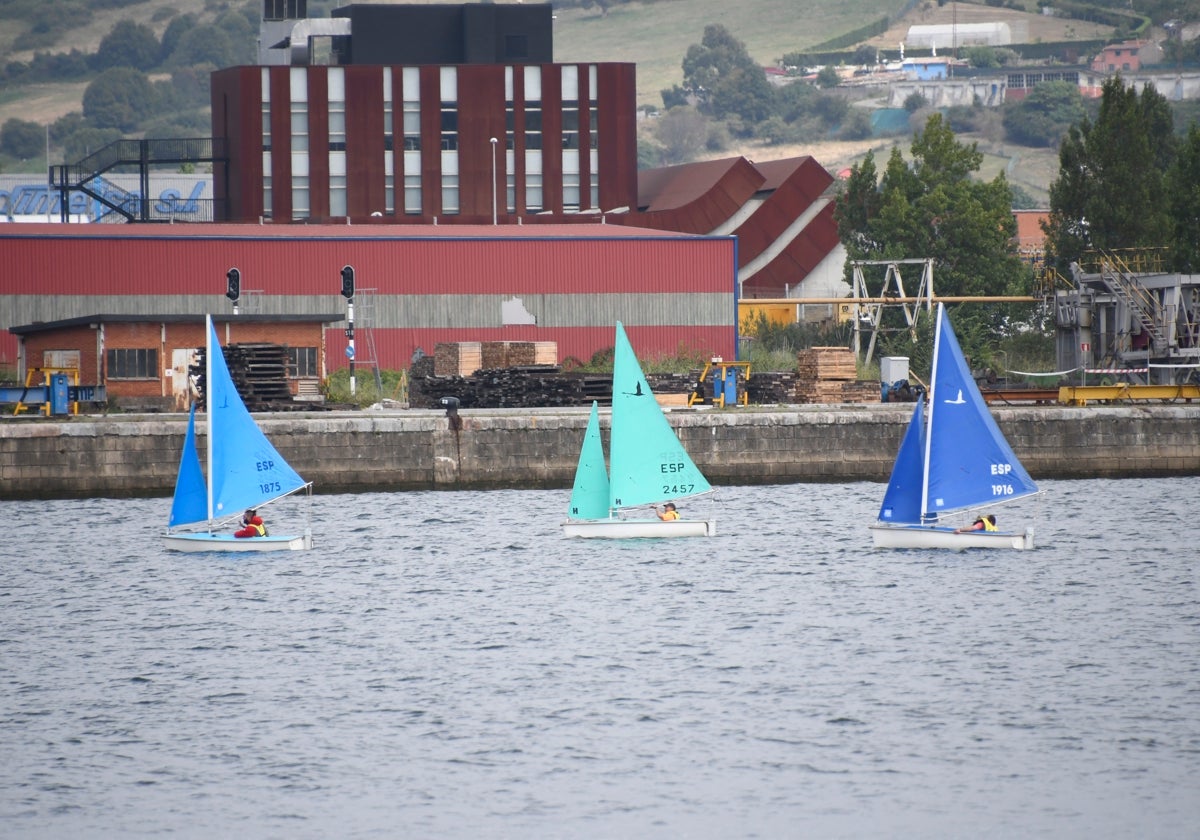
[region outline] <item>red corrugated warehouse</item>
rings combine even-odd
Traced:
[[[560,362],[569,355],[584,360],[613,344],[613,323],[623,321],[639,353],[646,358],[675,355],[682,347],[732,358],[736,356],[737,246],[735,237],[692,235],[597,223],[591,228],[578,225],[436,226],[263,225],[94,226],[26,225],[0,227],[0,249],[6,270],[0,285],[0,364],[15,365],[17,342],[8,327],[107,313],[174,315],[232,312],[233,304],[225,296],[227,271],[234,266],[241,272],[242,311],[264,314],[323,314],[345,310],[340,272],[344,265],[354,266],[356,344],[362,361],[373,343],[376,362],[385,369],[407,368],[416,349],[431,353],[439,341],[556,341]],[[330,368],[346,366],[344,323],[325,332]]]

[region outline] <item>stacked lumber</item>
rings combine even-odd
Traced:
[[[557,342],[513,341],[481,342],[481,358],[480,369],[496,369],[510,367],[543,366],[554,366],[558,365],[557,352]]]
[[[792,390],[793,403],[804,404],[876,403],[881,402],[881,391],[878,381],[858,381],[855,357],[853,351],[845,347],[813,347],[797,353],[797,379]]]
[[[800,404],[881,403],[881,389],[878,381],[861,381],[825,380],[812,382],[798,382],[794,389],[794,402]]]
[[[249,411],[271,411],[301,409],[309,407],[295,403],[287,379],[287,346],[272,344],[234,344],[223,347],[223,354],[232,379],[238,392]],[[205,376],[206,358],[206,348],[200,348],[196,365],[189,371],[196,379],[203,400],[206,394],[207,384]]]
[[[434,361],[435,376],[468,376],[483,368],[481,342],[448,342],[435,344]]]
[[[813,347],[797,352],[797,373],[802,380],[815,381],[854,381],[857,377],[857,369],[853,351],[844,347]]]

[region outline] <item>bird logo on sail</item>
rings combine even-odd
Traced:
[[[636,388],[634,392],[622,392],[627,395],[639,397],[644,395],[641,385],[640,379],[636,384]]]
[[[964,404],[965,402],[961,388],[958,391],[956,399],[950,400],[951,399],[944,400],[944,403],[949,404]]]

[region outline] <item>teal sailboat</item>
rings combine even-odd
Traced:
[[[716,522],[710,519],[661,519],[654,510],[661,504],[710,492],[711,486],[685,450],[650,389],[621,323],[616,323],[609,467],[606,471],[597,405],[594,401],[582,444],[564,530],[566,536],[596,538],[715,536]],[[637,511],[651,507],[651,517],[639,516]]]
[[[191,408],[164,542],[167,548],[185,552],[222,551],[252,552],[311,549],[311,531],[296,535],[269,535],[249,538],[235,538],[229,526],[247,508],[257,508],[302,490],[311,492],[311,484],[300,477],[265,436],[245,406],[230,375],[211,317],[206,315],[205,392],[206,457],[203,469],[196,441],[196,408]]]

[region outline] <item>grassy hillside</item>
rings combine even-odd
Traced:
[[[681,62],[689,47],[700,42],[705,26],[719,23],[745,44],[750,55],[762,65],[774,64],[786,53],[803,51],[887,15],[893,27],[868,43],[889,51],[902,41],[910,25],[1004,20],[1031,42],[1091,37],[1110,33],[1102,27],[1037,14],[1037,0],[1025,2],[1028,12],[976,3],[906,2],[902,0],[766,0],[653,0],[612,6],[605,14],[597,8],[558,8],[555,13],[555,60],[633,62],[637,67],[637,92],[639,104],[661,106],[660,91],[682,82]],[[92,19],[84,26],[68,30],[54,45],[38,47],[40,51],[65,52],[74,49],[91,54],[117,21],[127,19],[146,24],[160,36],[174,14],[190,14],[207,23],[230,9],[247,5],[247,0],[144,0],[122,8],[100,8],[91,3]],[[68,113],[80,110],[86,80],[59,84],[7,85],[0,89],[0,124],[11,117],[47,124]],[[745,147],[722,154],[742,153],[759,160],[810,153],[829,169],[839,169],[859,159],[864,149],[874,147],[878,156],[886,154],[893,141],[882,143],[809,144],[803,147]],[[11,20],[0,20],[0,45],[9,61],[29,61],[33,52],[22,47],[29,41],[27,28]],[[981,147],[999,152],[992,171],[1007,168],[1010,179],[1022,183],[1021,172],[1031,160],[1047,154],[1024,149],[1014,166],[999,142],[980,137]],[[309,14],[326,16],[329,8],[351,2],[381,3],[390,0],[309,0]],[[1043,165],[1022,185],[1038,196],[1044,194]],[[44,161],[25,161],[21,169],[44,172]],[[460,0],[426,0],[432,4],[453,3]],[[912,10],[900,16],[909,4]]]

